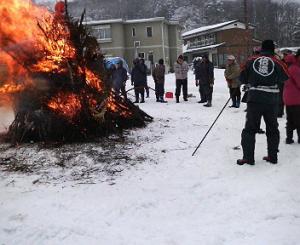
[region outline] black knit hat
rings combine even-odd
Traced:
[[[184,59],[183,55],[179,55],[178,58],[179,59],[184,60]]]
[[[297,50],[299,51],[297,51],[295,56],[297,57],[300,56],[300,49]]]
[[[264,40],[262,43],[262,50],[265,51],[270,51],[274,52],[275,50],[275,45],[273,40]]]

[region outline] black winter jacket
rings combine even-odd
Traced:
[[[214,68],[213,63],[209,61],[210,62],[198,62],[196,63],[194,68],[195,70],[195,76],[196,80],[199,80],[200,84],[212,84],[214,81]]]
[[[260,55],[251,57],[247,62],[241,73],[240,77],[240,81],[244,84],[249,84],[248,97],[247,102],[267,104],[279,104],[279,86],[285,82],[288,78],[288,73],[285,64],[276,58],[272,53],[268,52],[262,52]]]
[[[133,83],[135,87],[144,86],[148,85],[147,84],[147,69],[146,65],[142,64],[136,64],[132,70],[131,75],[132,84]]]

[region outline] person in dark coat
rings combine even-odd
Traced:
[[[158,102],[165,103],[164,96],[165,90],[164,92],[165,78],[165,69],[164,60],[160,58],[159,63],[154,69],[153,72],[153,77],[155,84],[156,101]]]
[[[138,58],[133,61],[133,64],[134,66],[131,73],[132,86],[133,84],[135,91],[135,95],[136,99],[134,103],[144,103],[145,101],[144,96],[145,98],[145,88],[147,84],[146,85],[146,80],[147,74],[146,76],[147,69],[146,71],[147,67],[143,64],[142,64]],[[140,101],[140,97],[141,95],[141,99]]]
[[[126,82],[128,78],[127,74],[127,70],[123,67],[123,63],[121,60],[115,65],[115,69],[113,71],[112,76],[113,86],[114,90],[118,93],[120,93],[125,97],[123,98],[127,99],[126,88]]]
[[[268,155],[262,159],[275,165],[278,161],[277,157],[279,150],[280,133],[278,129],[277,115],[278,111],[279,92],[279,85],[288,80],[288,72],[285,65],[278,59],[274,56],[275,46],[273,40],[265,40],[262,44],[262,49],[259,55],[251,57],[246,64],[245,68],[241,73],[240,79],[243,84],[249,84],[247,103],[247,111],[245,128],[242,133],[242,138],[243,158],[238,160],[237,159],[237,164],[242,165],[246,164],[253,165],[255,164],[254,154],[255,148],[255,135],[259,130],[262,116],[263,117],[266,125],[267,146]]]
[[[203,106],[210,107],[212,106],[212,99],[214,80],[214,67],[213,63],[209,61],[208,55],[204,55],[201,62],[199,63],[197,68],[195,72],[196,72],[197,79],[200,91],[200,95],[202,94],[203,97],[199,103],[203,103],[208,102]]]
[[[200,83],[201,79],[201,71],[202,63],[203,61],[201,57],[197,57],[194,62],[194,71],[196,83],[196,86],[199,87],[200,99],[201,100],[197,103],[207,103],[207,100],[204,88],[203,83]]]
[[[145,65],[145,61],[144,59],[140,59],[140,63],[143,68],[144,69],[145,69],[144,77],[145,83],[146,84],[145,87],[146,94],[146,98],[149,98],[150,97],[150,93],[148,84],[147,79],[147,66]]]

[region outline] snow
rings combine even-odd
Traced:
[[[47,172],[60,171],[63,179],[64,171],[51,166],[40,174],[23,174],[0,172],[0,244],[65,244],[154,245],[224,245],[254,245],[294,245],[299,244],[300,236],[300,160],[299,144],[284,145],[285,119],[279,119],[282,136],[278,165],[271,165],[260,160],[266,153],[266,139],[264,135],[257,135],[256,166],[239,166],[235,164],[237,158],[241,157],[242,151],[232,149],[240,144],[240,135],[245,121],[244,104],[242,109],[226,109],[194,158],[191,155],[196,146],[208,129],[229,96],[223,74],[223,70],[216,70],[216,80],[213,104],[213,108],[205,108],[197,102],[199,98],[192,73],[189,74],[189,92],[198,97],[191,97],[188,102],[177,104],[173,100],[166,104],[156,103],[152,92],[151,99],[141,106],[146,112],[155,117],[155,121],[143,129],[128,132],[128,137],[140,143],[126,150],[133,156],[146,155],[146,159],[134,166],[126,168],[120,175],[114,177],[114,181],[98,181],[97,176],[91,176],[94,184],[80,184],[69,178],[61,182],[51,181],[33,184],[34,180]],[[167,76],[166,91],[174,91],[175,77],[171,74]],[[41,149],[40,154],[52,159],[47,149]],[[85,159],[78,151],[80,146],[76,146],[76,156]],[[91,159],[86,158],[82,163],[91,164]],[[26,160],[34,159],[36,154],[32,153]],[[90,146],[97,149],[98,145]],[[153,87],[153,82],[148,83]],[[84,152],[86,146],[82,146]]]
[[[212,49],[214,49],[221,46],[225,44],[225,42],[223,42],[223,43],[211,45],[197,48],[191,49],[187,49],[183,52],[185,53],[188,53],[198,51]]]
[[[212,25],[205,26],[198,28],[195,29],[184,33],[183,32],[182,37],[186,37],[191,35],[200,33],[215,29],[220,28],[227,25],[237,22],[237,20],[233,20],[225,22]]]
[[[5,132],[9,126],[9,125],[13,120],[14,115],[12,109],[13,108],[7,107],[1,107],[1,103],[0,106],[0,133],[3,132]]]
[[[177,21],[167,21],[166,18],[162,17],[154,17],[156,18],[138,19],[127,20],[119,19],[101,20],[95,20],[86,22],[85,24],[90,25],[95,25],[111,23],[123,23],[127,24],[142,23],[153,22],[160,21],[164,21],[169,23],[170,24],[179,24],[179,22]]]

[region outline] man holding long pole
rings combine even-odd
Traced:
[[[287,71],[285,65],[274,56],[275,46],[273,40],[265,40],[262,44],[262,49],[260,55],[251,57],[247,62],[245,67],[241,74],[241,83],[251,85],[248,92],[247,105],[246,125],[242,133],[242,138],[243,158],[238,160],[237,159],[237,164],[242,165],[246,164],[253,165],[255,164],[254,152],[255,150],[255,136],[260,128],[261,118],[263,117],[266,124],[266,130],[268,149],[268,155],[262,159],[275,165],[278,160],[277,158],[280,134],[278,128],[277,116],[279,96],[279,85],[288,79]]]

